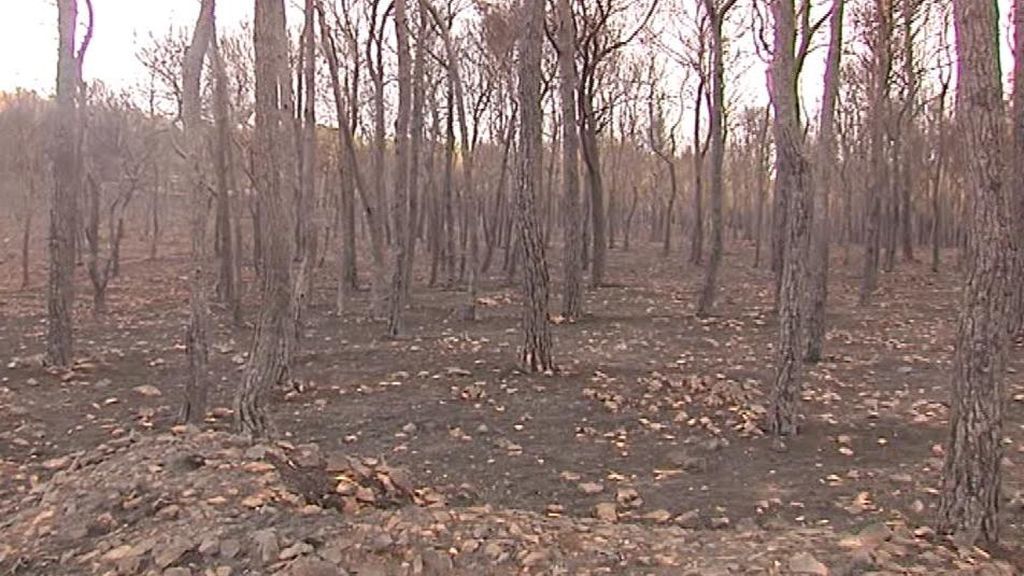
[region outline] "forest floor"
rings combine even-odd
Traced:
[[[128,261],[110,289],[108,315],[93,317],[83,276],[76,319],[78,361],[73,372],[49,372],[40,365],[44,328],[42,289],[0,292],[0,573],[37,574],[392,574],[441,573],[835,574],[1020,573],[1024,568],[1024,370],[1019,346],[1012,351],[1005,433],[1003,547],[984,551],[936,537],[932,528],[948,419],[949,374],[960,280],[951,263],[937,276],[921,263],[901,263],[883,278],[873,306],[858,307],[856,263],[833,262],[826,359],[805,369],[801,434],[779,452],[762,432],[776,333],[768,271],[751,267],[749,250],[737,246],[726,255],[716,316],[699,320],[693,311],[702,272],[647,247],[609,252],[609,286],[587,292],[584,320],[553,325],[558,373],[531,376],[517,371],[519,288],[492,274],[482,286],[477,323],[462,322],[455,311],[464,293],[415,286],[405,338],[387,340],[382,325],[365,320],[366,292],[341,319],[333,313],[333,283],[324,276],[313,299],[293,369],[294,387],[275,390],[269,406],[280,442],[251,450],[230,435],[232,398],[251,338],[254,301],[247,304],[249,325],[236,330],[219,309],[210,358],[214,384],[208,433],[173,428],[186,373],[183,339],[188,305],[184,257]]]

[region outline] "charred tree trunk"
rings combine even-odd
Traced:
[[[838,96],[840,63],[842,48],[842,26],[845,0],[833,0],[830,21],[830,39],[823,82],[824,91],[819,123],[819,132],[815,165],[817,177],[816,187],[818,192],[812,200],[812,257],[810,261],[806,329],[807,346],[805,356],[808,361],[816,362],[821,359],[826,327],[826,310],[830,247],[830,193],[836,181],[834,166],[836,162],[835,106]]]
[[[519,96],[521,113],[519,158],[520,164],[516,200],[518,227],[524,264],[523,282],[524,296],[523,320],[524,342],[520,358],[525,368],[533,372],[553,371],[551,330],[548,320],[549,280],[544,248],[536,210],[536,197],[541,185],[543,169],[542,148],[541,67],[545,0],[523,0],[521,7],[525,30],[519,41]]]
[[[700,128],[704,99],[705,81],[702,77],[696,92],[693,138],[693,162],[694,178],[693,187],[694,191],[693,202],[694,221],[691,232],[690,255],[690,263],[694,265],[700,265],[703,261],[704,226],[703,221],[703,183],[705,147],[701,145]],[[671,225],[671,213],[668,213],[666,225]]]
[[[705,0],[705,5],[711,18],[712,40],[712,76],[711,80],[712,102],[709,110],[711,161],[710,171],[711,215],[711,250],[697,309],[697,314],[702,316],[710,314],[714,306],[719,271],[723,254],[723,208],[724,182],[723,169],[725,153],[725,131],[723,119],[725,102],[724,97],[724,55],[722,26],[726,13],[736,0],[727,0],[720,5],[716,5],[716,0]]]
[[[583,315],[582,268],[582,248],[579,167],[579,131],[576,113],[576,94],[577,78],[575,60],[575,30],[570,0],[557,0],[559,88],[562,118],[563,223],[564,227],[563,262],[564,283],[561,314],[570,323]]]
[[[796,434],[798,429],[798,403],[800,395],[801,335],[802,326],[801,309],[809,223],[807,192],[809,185],[809,166],[802,148],[802,133],[799,120],[799,102],[797,92],[797,69],[794,56],[795,30],[794,0],[776,0],[771,4],[775,22],[774,49],[770,70],[771,98],[775,113],[774,128],[776,147],[776,172],[779,188],[786,190],[785,249],[782,261],[782,276],[779,303],[779,325],[775,381],[770,395],[771,401],[768,416],[769,430],[778,437]]]
[[[78,0],[58,0],[58,53],[53,173],[54,186],[50,204],[49,247],[49,263],[47,303],[46,363],[61,368],[70,367],[73,357],[73,335],[72,331],[74,296],[73,279],[76,253],[77,219],[76,214],[82,179],[81,174],[82,164],[80,134],[82,128],[78,102],[79,85],[81,81],[81,66],[91,32],[91,25],[81,48],[75,54]],[[91,2],[87,1],[91,17]]]
[[[182,72],[182,116],[188,166],[189,187],[192,195],[190,221],[191,249],[189,284],[190,282],[190,318],[186,339],[186,346],[189,362],[189,378],[186,383],[185,400],[181,414],[181,421],[189,423],[201,423],[205,417],[208,392],[208,349],[209,315],[206,288],[205,262],[206,258],[207,200],[206,166],[203,147],[204,135],[200,81],[204,61],[214,30],[215,0],[203,0],[190,44],[185,56]]]
[[[241,323],[241,313],[238,268],[236,260],[239,256],[240,247],[235,243],[232,233],[230,185],[233,160],[232,153],[231,123],[229,110],[228,79],[224,63],[221,57],[215,24],[214,22],[211,39],[212,59],[214,74],[214,119],[216,130],[215,144],[212,148],[216,173],[216,196],[217,242],[220,257],[219,266],[218,297],[227,304],[235,323]]]
[[[1005,150],[1003,98],[1001,80],[996,2],[954,1],[957,52],[957,101],[962,150],[966,151],[967,169],[965,183],[968,194],[968,249],[966,282],[961,298],[959,326],[953,360],[951,417],[939,507],[939,530],[965,536],[969,544],[978,539],[994,542],[999,538],[998,514],[1001,496],[1001,463],[1003,455],[1004,372],[1008,345],[1007,328],[1010,310],[1009,283],[1012,278],[1011,201],[1004,184]]]
[[[889,172],[885,155],[886,128],[888,105],[888,83],[891,66],[891,12],[885,0],[876,0],[877,31],[873,37],[874,63],[872,85],[872,106],[870,122],[870,161],[872,181],[869,185],[865,209],[865,248],[860,299],[861,306],[868,304],[876,288],[880,261],[882,214],[882,201],[889,187]]]
[[[398,106],[395,127],[395,184],[392,199],[392,214],[394,230],[392,275],[389,297],[389,307],[387,333],[389,337],[396,337],[404,331],[402,314],[406,295],[405,278],[407,247],[411,237],[408,220],[409,144],[409,132],[412,92],[412,72],[407,9],[405,0],[395,0],[394,8],[398,58]]]
[[[254,29],[256,113],[254,139],[254,178],[260,202],[264,260],[261,271],[262,301],[251,353],[235,398],[235,417],[238,430],[255,438],[267,437],[271,432],[266,412],[265,401],[268,390],[286,377],[290,359],[291,287],[292,225],[287,203],[292,194],[296,170],[294,153],[292,82],[290,76],[283,0],[256,0]]]

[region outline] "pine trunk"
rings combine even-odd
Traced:
[[[939,507],[939,530],[965,536],[969,543],[980,538],[994,543],[999,537],[998,515],[1001,496],[1001,463],[1003,456],[1004,371],[1008,345],[1007,332],[1010,303],[1008,296],[1012,265],[1011,200],[1003,186],[1005,167],[1004,113],[999,56],[998,22],[995,2],[954,1],[957,54],[957,102],[962,150],[968,151],[966,177],[968,241],[967,274],[960,307],[960,316],[952,369],[952,399],[950,424]]]

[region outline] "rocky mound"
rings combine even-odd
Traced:
[[[717,530],[693,531],[679,527],[617,523],[588,518],[564,518],[553,509],[549,516],[514,510],[448,506],[445,491],[417,485],[409,474],[378,459],[321,453],[317,446],[282,443],[252,446],[226,433],[177,430],[174,434],[125,437],[48,464],[59,472],[20,501],[5,504],[14,510],[0,521],[0,574],[139,574],[168,576],[265,574],[298,576],[424,574],[885,574],[1016,574],[1010,563],[993,559],[980,550],[946,547],[928,530],[876,523],[856,535],[837,534],[827,528],[776,527],[766,531],[755,524]]]

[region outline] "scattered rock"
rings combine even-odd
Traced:
[[[788,566],[789,570],[795,574],[805,575],[826,576],[830,573],[828,567],[808,552],[800,552],[791,557]]]
[[[256,546],[255,557],[260,559],[264,564],[268,564],[277,560],[279,555],[280,550],[277,535],[274,531],[270,529],[259,530],[252,533],[251,537]]]
[[[595,482],[583,482],[578,485],[578,487],[584,494],[589,495],[593,495],[598,494],[604,491],[604,487],[603,484]]]
[[[162,391],[154,385],[149,384],[145,384],[131,388],[134,392],[146,397],[157,397],[162,396]]]
[[[674,523],[682,528],[689,529],[696,529],[700,527],[700,515],[699,510],[691,510],[681,514],[675,518]]]
[[[288,560],[311,553],[315,549],[311,545],[303,541],[300,541],[280,551],[278,555],[278,559],[283,560]]]
[[[638,508],[643,505],[643,500],[635,489],[629,488],[620,488],[617,492],[616,499],[617,503],[622,506],[628,508]]]
[[[713,517],[710,521],[710,527],[717,530],[729,528],[730,524],[730,518],[723,516],[718,517]]]
[[[220,542],[219,553],[224,559],[231,559],[237,556],[241,549],[241,544],[237,539],[229,538]]]
[[[192,543],[183,539],[175,539],[165,544],[156,546],[153,548],[153,560],[155,565],[161,569],[169,567],[175,563],[187,552],[194,547]]]
[[[594,509],[594,516],[598,519],[606,522],[615,523],[618,519],[618,515],[615,503],[605,502],[596,505]]]

